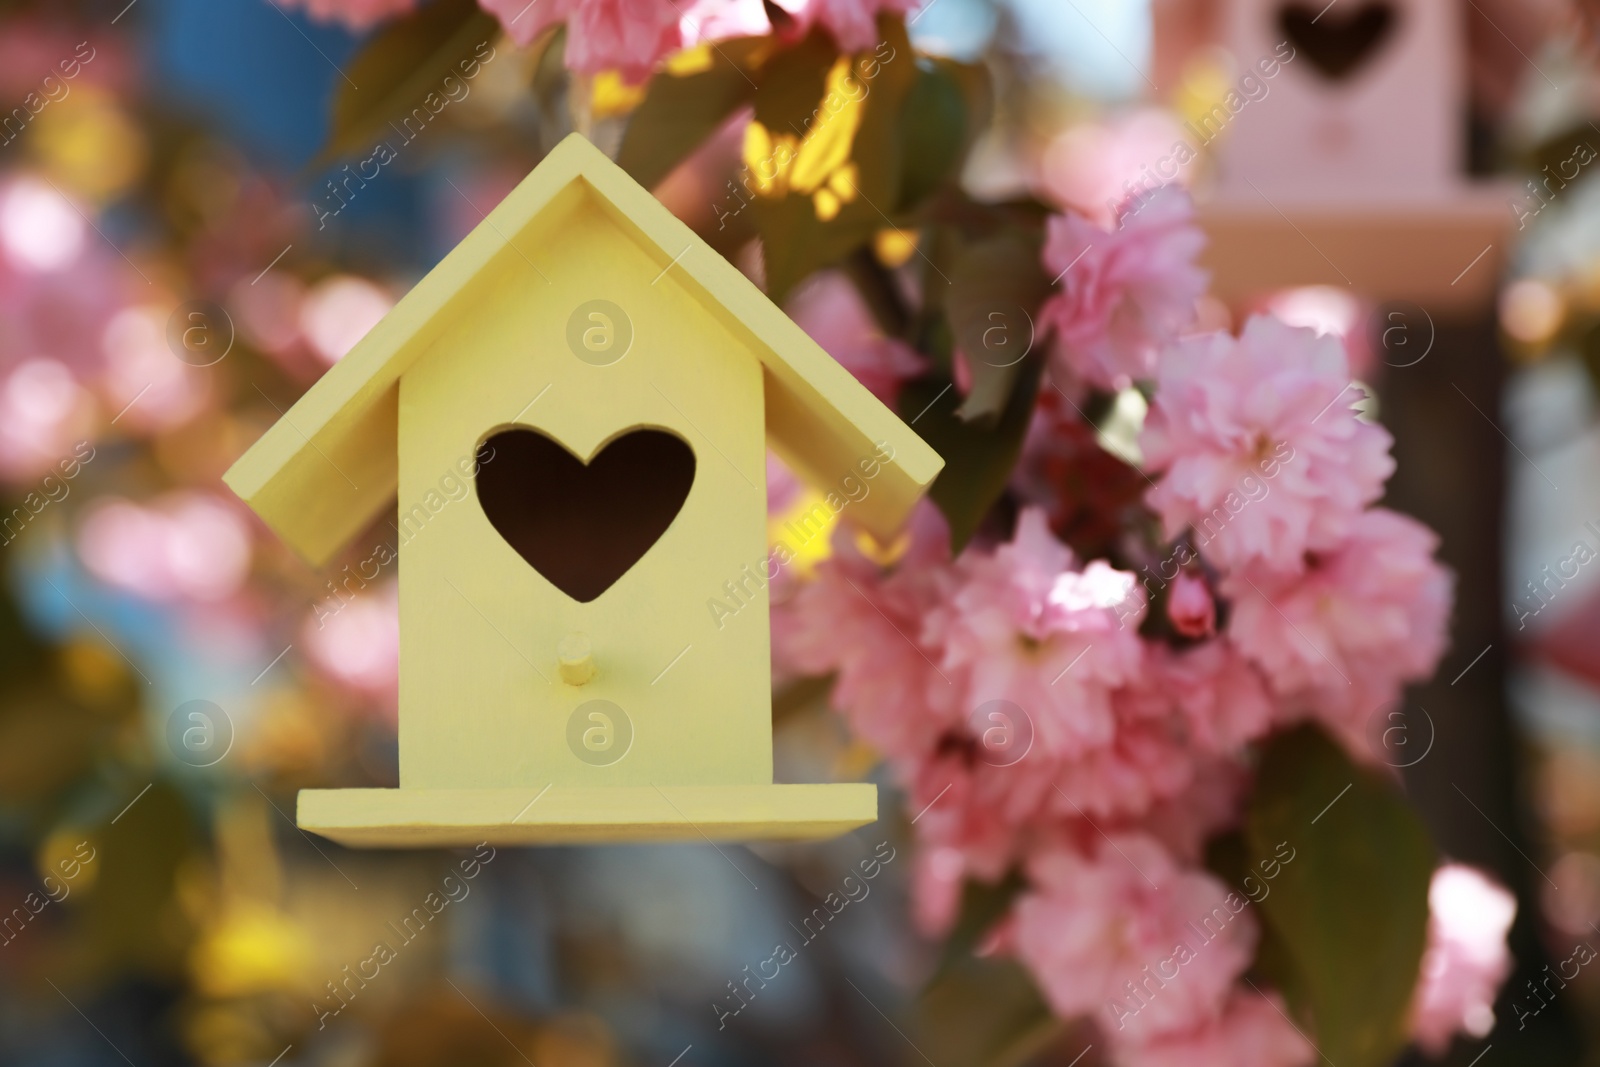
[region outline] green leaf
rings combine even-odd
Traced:
[[[945,311],[951,330],[972,374],[972,389],[956,413],[961,420],[994,423],[1003,411],[1036,340],[1036,314],[1052,288],[1040,262],[1041,233],[1009,229],[960,249],[953,262],[945,298]]]
[[[752,207],[756,228],[761,237],[768,296],[780,304],[797,285],[814,271],[838,262],[870,238],[873,229],[863,227],[857,213],[847,210],[828,222],[818,220],[810,197],[790,195],[779,199],[757,198]]]
[[[920,69],[904,103],[900,124],[904,165],[897,209],[904,211],[916,206],[954,173],[967,145],[969,128],[966,96],[956,74],[950,69],[955,64],[931,63]]]
[[[107,812],[108,822],[90,837],[97,872],[93,890],[83,902],[82,925],[76,940],[84,946],[89,968],[169,974],[181,967],[194,929],[178,904],[177,880],[184,865],[197,848],[199,832],[189,808],[177,787],[159,778],[142,796],[136,779],[129,779],[126,789],[113,798]],[[120,814],[112,815],[123,802],[128,805]]]
[[[763,67],[754,96],[754,117],[774,134],[792,133],[799,138],[809,128],[823,104],[827,74],[839,55],[831,37],[819,29],[814,31],[800,43],[773,56]]]
[[[956,922],[941,951],[941,961],[936,970],[936,975],[956,965],[971,956],[999,920],[1003,918],[1025,886],[1025,882],[1019,871],[1012,870],[997,885],[969,879],[963,886]]]
[[[521,58],[527,75],[530,92],[535,108],[540,153],[547,154],[574,129],[570,95],[574,90],[565,65],[567,30],[564,22],[541,36],[534,46],[534,54]]]
[[[917,1049],[926,1051],[940,1067],[1014,1067],[1027,1061],[1062,1031],[1063,1023],[1044,1002],[1033,980],[1017,962],[1008,959],[967,957],[942,972],[925,989],[917,1002],[912,1028]],[[906,1059],[908,1063],[924,1063],[919,1055]]]
[[[1306,726],[1275,737],[1266,746],[1245,826],[1250,858],[1257,861],[1274,857],[1280,848],[1294,850],[1259,903],[1265,929],[1258,969],[1282,987],[1296,1013],[1311,1025],[1321,1054],[1341,1067],[1387,1067],[1407,1043],[1406,1018],[1426,939],[1428,886],[1437,859],[1423,822],[1387,777],[1352,762],[1338,745],[1314,727]]]
[[[976,531],[989,510],[1001,496],[1020,454],[1037,393],[1043,361],[1037,352],[1023,361],[1018,381],[994,426],[965,421],[956,414],[958,401],[950,381],[937,378],[923,379],[902,389],[898,413],[946,462],[928,494],[950,525],[953,551],[959,553]]]
[[[314,170],[342,156],[371,153],[377,142],[394,135],[389,123],[419,107],[430,92],[439,94],[444,77],[453,74],[464,81],[463,63],[483,63],[478,46],[491,46],[501,32],[497,18],[481,10],[475,0],[438,0],[384,27],[360,50],[337,83],[328,140],[310,166]]]
[[[877,231],[894,223],[882,212],[893,205],[900,179],[901,157],[897,128],[905,95],[917,76],[912,52],[899,20],[882,19],[879,24],[884,39],[878,50],[856,56],[853,88],[847,94],[861,105],[860,123],[851,142],[847,159],[834,173],[843,177],[838,186],[825,182],[831,192],[843,192],[837,215],[820,219],[815,190],[789,191],[781,197],[758,195],[751,208],[762,243],[767,293],[778,302],[813,271],[833,265],[868,243]],[[826,73],[834,57],[820,48],[804,46],[775,57],[762,71],[761,88],[756,97],[756,116],[774,137],[800,137],[814,130],[829,131],[829,123],[844,122],[824,94]],[[769,97],[769,85],[774,85],[787,64],[797,85]],[[802,168],[798,162],[783,172],[790,176]]]
[[[752,72],[757,68],[758,49],[767,44],[766,39],[755,38],[721,42],[710,54],[711,68],[681,77],[664,71],[654,76],[648,84],[645,99],[631,114],[617,157],[618,164],[646,188],[655,186],[756,94],[756,84]]]
[[[1589,377],[1592,387],[1600,391],[1600,320],[1583,322],[1574,343],[1581,363]]]

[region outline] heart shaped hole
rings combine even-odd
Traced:
[[[662,429],[634,429],[615,438],[586,463],[555,440],[528,428],[516,428],[490,434],[479,447],[476,486],[479,503],[493,527],[530,566],[568,596],[580,602],[591,602],[616,583],[662,536],[682,508],[694,480],[695,456],[686,441]]]
[[[1383,44],[1393,33],[1398,22],[1398,12],[1390,3],[1372,2],[1353,10],[1331,10],[1331,4],[1321,8],[1301,3],[1286,4],[1278,10],[1279,27],[1298,51],[1304,53],[1313,66],[1329,80],[1338,81],[1348,78],[1380,51]]]

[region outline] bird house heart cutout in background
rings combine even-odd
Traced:
[[[611,439],[587,463],[551,437],[525,427],[498,431],[485,438],[478,450],[477,498],[494,529],[530,566],[568,596],[582,603],[593,601],[625,575],[665,533],[685,503],[695,476],[695,455],[687,443],[668,430],[636,428]]]
[[[1319,12],[1315,7],[1301,3],[1285,4],[1278,12],[1279,26],[1292,45],[1301,52],[1316,70],[1331,81],[1340,81],[1353,75],[1382,49],[1385,43],[1394,36],[1399,12],[1387,2],[1371,2],[1352,12],[1334,12],[1325,7]]]
[[[1331,259],[1346,275],[1363,250],[1377,249],[1378,268],[1401,278],[1420,272],[1399,266],[1394,250],[1405,245],[1390,221],[1414,220],[1416,211],[1468,210],[1478,217],[1507,214],[1491,195],[1464,206],[1466,148],[1461,114],[1467,103],[1465,32],[1454,0],[1220,0],[1216,41],[1241,71],[1230,93],[1192,125],[1198,138],[1216,147],[1217,179],[1212,203],[1242,219],[1253,216],[1264,226],[1282,225],[1286,215],[1304,234],[1285,228],[1302,249],[1310,239],[1329,259],[1310,249],[1307,257],[1325,270]],[[1386,219],[1374,223],[1382,242],[1356,237],[1341,218],[1324,224],[1295,213],[1313,203],[1325,218],[1329,211]],[[1263,259],[1253,253],[1267,274],[1266,288],[1282,288],[1288,274],[1307,275],[1281,258]],[[1490,242],[1490,236],[1467,252],[1468,260]],[[1348,284],[1348,277],[1330,270],[1336,284]]]

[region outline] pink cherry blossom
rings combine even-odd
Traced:
[[[931,750],[940,734],[958,721],[955,686],[936,664],[937,649],[922,638],[923,618],[943,597],[950,582],[948,529],[936,509],[926,502],[918,506],[910,528],[911,547],[887,573],[859,551],[853,529],[843,525],[834,536],[834,556],[818,568],[815,580],[801,587],[788,602],[773,609],[773,638],[785,663],[804,673],[837,676],[831,699],[861,737],[887,755],[917,758]]]
[[[1204,638],[1215,634],[1216,617],[1214,601],[1204,579],[1190,571],[1182,571],[1173,582],[1167,601],[1167,614],[1175,629],[1184,636],[1192,638]]]
[[[1120,721],[1110,742],[1072,758],[1058,760],[1054,766],[1043,763],[1027,765],[1017,777],[1022,779],[1028,771],[1042,771],[1039,792],[1045,807],[1060,818],[1136,817],[1145,814],[1156,802],[1179,795],[1193,780],[1195,760],[1176,716],[1155,718]],[[1119,698],[1115,706],[1124,706]]]
[[[925,0],[775,0],[778,6],[790,13],[805,29],[818,24],[828,30],[843,51],[856,52],[870,49],[879,42],[876,20],[879,14],[908,14],[923,6]]]
[[[352,600],[338,602],[337,610],[316,612],[306,623],[302,632],[302,642],[312,662],[327,675],[360,693],[392,698],[398,687],[399,623],[398,582],[389,582]]]
[[[1319,1060],[1317,1051],[1290,1019],[1282,997],[1274,992],[1262,992],[1243,986],[1236,988],[1221,1014],[1191,1029],[1165,1035],[1145,1043],[1117,1043],[1111,1061],[1119,1067],[1308,1067]]]
[[[926,365],[924,359],[902,341],[885,336],[872,318],[859,293],[843,274],[826,270],[815,275],[790,298],[787,310],[796,323],[879,399],[893,406],[902,383],[923,373]]]
[[[1016,902],[1009,944],[1037,979],[1050,1006],[1062,1016],[1093,1015],[1113,1041],[1148,1041],[1157,1035],[1196,1029],[1220,1015],[1235,980],[1253,960],[1257,929],[1246,900],[1205,871],[1180,866],[1158,841],[1143,834],[1115,833],[1084,850],[1066,847],[1040,851],[1026,865],[1031,887]]]
[[[176,359],[167,341],[166,324],[172,309],[146,305],[125,308],[107,322],[100,344],[105,366],[99,384],[104,396],[104,406],[117,414],[120,429],[155,431],[182,424],[199,412],[207,401],[212,380],[199,369]]]
[[[1191,744],[1201,751],[1217,755],[1237,755],[1244,745],[1265,735],[1276,718],[1276,706],[1259,671],[1225,641],[1214,640],[1181,652],[1163,651],[1153,656],[1157,683],[1171,698],[1183,716]]]
[[[1429,677],[1445,650],[1453,577],[1432,558],[1438,536],[1417,521],[1385,509],[1371,509],[1358,517],[1338,549],[1314,557],[1303,574],[1287,578],[1241,570],[1224,581],[1223,590],[1233,603],[1228,638],[1249,659],[1261,668],[1280,697],[1305,702],[1358,753],[1365,749],[1360,734],[1370,713],[1397,694],[1401,684]]]
[[[950,850],[965,876],[992,882],[1042,841],[1101,818],[1119,825],[1148,816],[1160,803],[1177,799],[1193,786],[1197,761],[1172,702],[1146,686],[1117,690],[1112,701],[1118,721],[1108,742],[1070,754],[1049,751],[1038,740],[1034,718],[1018,706],[1006,708],[1004,728],[1015,733],[1016,746],[994,743],[990,734],[1001,728],[983,714],[990,705],[981,705],[964,725],[946,730],[932,755],[920,761],[898,761],[897,773],[909,783],[908,813],[915,818],[918,839],[925,847]],[[940,868],[946,882],[917,886],[919,913],[940,914],[953,859]],[[1231,812],[1201,820],[1209,830],[1230,819]],[[1173,837],[1191,843],[1180,827],[1173,827]],[[924,888],[928,891],[926,906],[921,901]]]
[[[1040,179],[1047,195],[1090,218],[1103,227],[1113,227],[1131,196],[1165,182],[1153,169],[1163,158],[1170,162],[1175,143],[1187,139],[1177,115],[1163,108],[1146,107],[1105,120],[1076,122],[1054,138],[1044,150]],[[1185,185],[1193,169],[1183,169],[1172,180]]]
[[[530,5],[526,0],[480,0],[481,7],[498,17],[507,34],[518,46],[529,46],[548,28],[565,20],[567,27],[565,62],[570,69],[588,74],[617,69],[631,81],[643,81],[663,58],[685,45],[681,24],[684,19],[684,9],[670,0],[538,0]]]
[[[239,590],[249,573],[251,558],[250,528],[238,504],[209,494],[181,490],[156,499],[149,507],[114,498],[101,501],[85,518],[78,542],[79,553],[90,572],[103,581],[154,601],[192,600],[204,602],[222,600]]]
[[[913,819],[920,850],[940,856],[938,865],[914,871],[913,892],[914,910],[923,931],[930,936],[942,935],[953,918],[962,879],[992,883],[998,881],[1022,853],[1040,802],[1039,790],[1018,790],[1014,767],[993,766],[975,755],[974,746],[951,743],[922,761],[900,761],[897,771],[909,768],[907,812]]]
[[[325,22],[338,22],[354,32],[361,32],[386,19],[409,11],[418,6],[418,0],[283,0],[287,6],[303,8],[313,20]]]
[[[1111,705],[1111,691],[1135,678],[1142,664],[1142,646],[1136,633],[1145,609],[1144,593],[1133,576],[1097,560],[1080,570],[1071,550],[1056,540],[1041,509],[1027,507],[1019,516],[1013,541],[990,552],[967,553],[958,564],[960,584],[929,619],[923,635],[930,644],[943,650],[941,666],[953,679],[964,706],[971,710],[990,700],[1007,699],[1025,710],[1033,720],[1037,745],[1047,757],[1073,756],[1111,741],[1116,720]]]
[[[1336,336],[1343,342],[1353,378],[1366,381],[1378,365],[1369,328],[1373,323],[1373,307],[1344,287],[1316,285],[1283,290],[1269,297],[1259,309],[1290,325],[1311,328],[1319,334]],[[1402,364],[1413,358],[1407,348],[1420,340],[1411,338],[1404,314],[1378,324],[1384,326],[1382,341],[1385,350],[1393,343],[1393,363]]]
[[[591,74],[614,68],[630,81],[643,81],[658,61],[685,44],[682,9],[674,3],[660,0],[574,0],[567,17],[566,65],[573,70]]]
[[[1290,574],[1300,569],[1304,553],[1336,547],[1364,508],[1378,498],[1394,464],[1388,453],[1391,437],[1381,426],[1359,420],[1348,404],[1355,399],[1341,342],[1260,315],[1249,320],[1238,339],[1219,333],[1180,340],[1161,353],[1155,396],[1139,442],[1149,469],[1166,473],[1146,497],[1171,538],[1192,526],[1200,553],[1223,569],[1256,562]]]
[[[1189,786],[1176,795],[1157,801],[1138,821],[1139,826],[1158,840],[1183,864],[1202,867],[1207,844],[1214,836],[1238,827],[1251,783],[1250,771],[1241,760],[1199,756],[1194,759],[1194,772]]]
[[[77,260],[87,240],[88,226],[76,206],[45,181],[24,176],[10,181],[0,193],[0,248],[15,267],[21,270],[39,273],[49,273],[65,270]]]
[[[911,895],[913,919],[917,928],[929,939],[940,939],[952,929],[957,919],[968,868],[963,851],[952,846],[921,843],[912,858],[912,890]]]
[[[242,338],[254,347],[275,356],[290,350],[301,338],[299,318],[307,287],[298,277],[286,271],[268,270],[254,278],[241,278],[229,294],[228,310]]]
[[[568,31],[565,59],[569,69],[590,74],[616,69],[632,82],[644,80],[660,61],[678,49],[706,41],[770,33],[773,28],[760,0],[697,0],[693,3],[679,3],[674,0],[541,0],[531,5],[524,0],[480,0],[481,6],[498,17],[510,38],[519,46],[528,46],[550,26],[565,20]],[[923,0],[776,0],[794,20],[796,33],[802,34],[815,25],[826,29],[845,52],[865,51],[879,42],[876,20],[879,13],[904,14],[917,9]]]
[[[333,275],[321,281],[308,292],[299,305],[299,325],[304,338],[315,355],[325,364],[330,365],[342,359],[391,309],[393,301],[385,291],[371,281],[352,275]]]
[[[1116,389],[1153,376],[1157,351],[1194,320],[1195,303],[1205,290],[1208,275],[1194,263],[1206,239],[1194,222],[1192,204],[1186,191],[1164,186],[1126,214],[1117,229],[1107,230],[1073,212],[1050,218],[1042,262],[1062,290],[1041,308],[1041,326],[1055,329],[1058,361],[1067,372],[1101,388]]]
[[[49,358],[67,366],[80,383],[92,388],[107,368],[101,342],[106,326],[127,304],[131,295],[150,291],[143,280],[110,248],[101,243],[89,246],[69,270],[42,273],[14,268],[0,256],[0,318],[7,326],[0,334],[0,370],[33,358]],[[175,362],[163,346],[165,361]]]
[[[686,45],[738,37],[763,36],[773,31],[763,0],[693,0],[692,4],[676,0],[683,9],[682,27]]]
[[[95,410],[92,396],[79,384],[70,370],[57,360],[40,358],[25,360],[0,377],[0,479],[19,484],[33,481],[70,457],[75,444],[88,438]],[[52,493],[61,491],[52,484],[44,488]]]
[[[1445,864],[1435,871],[1430,885],[1428,938],[1412,1008],[1411,1032],[1420,1047],[1434,1058],[1445,1053],[1455,1032],[1485,1038],[1496,1023],[1493,1005],[1500,987],[1512,970],[1513,961],[1505,940],[1516,912],[1516,900],[1509,892],[1476,869],[1460,864]]]

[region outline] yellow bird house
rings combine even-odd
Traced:
[[[567,841],[830,837],[876,819],[876,790],[871,784],[773,784],[768,615],[761,611],[720,618],[709,607],[731,583],[764,597],[747,575],[767,557],[765,459],[768,444],[814,486],[835,488],[849,475],[871,488],[851,509],[853,520],[883,538],[895,533],[943,461],[736,270],[585,139],[570,135],[230,469],[226,483],[311,564],[321,566],[396,499],[400,573],[399,789],[302,790],[298,825],[348,845],[394,847]]]

